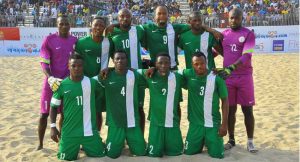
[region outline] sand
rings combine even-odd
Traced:
[[[222,161],[269,161],[273,162],[278,161],[299,161],[299,65],[299,55],[277,54],[270,55],[255,55],[253,58],[256,104],[254,112],[256,122],[255,127],[255,144],[261,150],[256,154],[251,154],[246,151],[246,134],[241,110],[239,109],[237,113],[236,135],[237,145],[234,149],[225,152],[225,157]],[[0,69],[1,73],[0,86],[0,161],[56,161],[57,144],[50,139],[49,130],[48,126],[45,137],[43,150],[35,151],[38,144],[37,128],[39,116],[39,104],[42,81],[44,76],[41,70],[38,57],[0,57]],[[81,152],[79,161],[126,161],[130,162],[147,161],[156,162],[161,161],[168,162],[191,161],[219,161],[221,160],[210,158],[206,152],[192,156],[162,157],[164,158],[132,157],[128,155],[128,148],[121,157],[116,160],[112,160],[108,158],[88,158]],[[184,91],[184,98],[185,102],[182,103],[182,119],[181,128],[184,140],[186,136],[188,125],[186,117],[186,91]],[[102,139],[106,139],[107,126],[106,125],[101,133]],[[149,124],[147,121],[146,126],[146,140],[148,137],[148,128]],[[218,57],[217,62],[218,67],[220,67],[222,58]],[[148,103],[145,103],[145,110],[148,111]],[[228,137],[224,137],[224,141],[227,141]],[[180,57],[181,63],[184,59]],[[149,101],[148,94],[146,100]]]

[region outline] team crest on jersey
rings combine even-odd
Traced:
[[[242,43],[245,41],[245,37],[244,36],[240,36],[242,37],[239,37],[239,42]]]

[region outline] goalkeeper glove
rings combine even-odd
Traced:
[[[51,89],[53,92],[57,91],[60,86],[60,84],[62,80],[63,79],[55,78],[52,76],[51,75],[48,79],[48,84],[49,84]]]
[[[225,80],[226,79],[231,75],[232,71],[234,71],[236,69],[236,65],[233,64],[229,66],[224,68],[221,68],[214,70],[215,73]]]

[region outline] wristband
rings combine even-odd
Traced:
[[[51,123],[50,126],[51,128],[55,128],[56,127],[56,123]]]

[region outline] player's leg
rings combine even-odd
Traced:
[[[106,148],[107,156],[111,158],[118,158],[121,154],[124,145],[125,139],[125,128],[109,127],[108,128],[108,133],[106,143]]]
[[[105,146],[102,142],[102,138],[101,138],[98,133],[94,132],[94,136],[84,137],[81,143],[84,151],[85,151],[86,155],[90,157],[101,157],[105,156]]]
[[[252,75],[248,75],[240,77],[240,86],[238,90],[238,95],[237,102],[242,105],[242,111],[244,115],[244,121],[247,133],[248,140],[247,145],[247,147],[249,151],[254,153],[258,151],[255,147],[253,143],[254,128],[255,122],[254,116],[253,113],[253,107],[255,103],[254,92],[254,88],[253,79]]]
[[[80,147],[81,137],[62,137],[60,141],[59,142],[59,150],[57,154],[58,159],[63,160],[68,160],[70,161],[75,160],[77,159]]]
[[[126,133],[126,139],[130,150],[133,155],[140,156],[144,156],[146,153],[146,145],[143,134],[140,128],[139,127],[135,127],[133,128],[127,128]]]
[[[164,136],[165,132],[164,131],[164,127],[156,126],[152,124],[150,124],[149,136],[148,141],[147,155],[151,157],[161,157],[163,156],[164,146],[165,141],[164,140]]]
[[[43,142],[46,129],[47,125],[47,121],[49,114],[50,107],[50,103],[52,95],[52,92],[47,82],[47,80],[44,80],[41,97],[40,104],[40,112],[41,114],[39,120],[38,131],[39,141],[39,145],[37,148],[37,150],[39,150],[43,148]]]
[[[193,155],[202,152],[202,151],[204,144],[204,134],[205,136],[204,128],[203,126],[199,126],[191,124],[190,123],[189,127],[185,143],[184,148],[184,154],[189,155]]]
[[[225,150],[230,149],[234,146],[235,146],[235,138],[234,136],[236,119],[237,103],[237,87],[236,89],[237,79],[239,78],[231,77],[226,80],[226,84],[228,91],[229,106],[228,121],[228,130],[229,140],[225,146]]]
[[[172,128],[164,128],[165,130],[165,154],[169,156],[174,156],[181,155],[183,151],[183,141],[181,132],[179,127],[174,127]]]
[[[144,135],[145,127],[145,115],[143,107],[144,103],[145,93],[145,88],[141,87],[138,89],[139,93],[138,91],[139,95],[139,109],[138,107],[140,118],[140,127],[142,131],[143,135]]]
[[[224,151],[223,138],[219,136],[218,132],[218,128],[205,128],[205,143],[207,147],[208,151],[208,153],[211,157],[216,158],[224,158]]]

